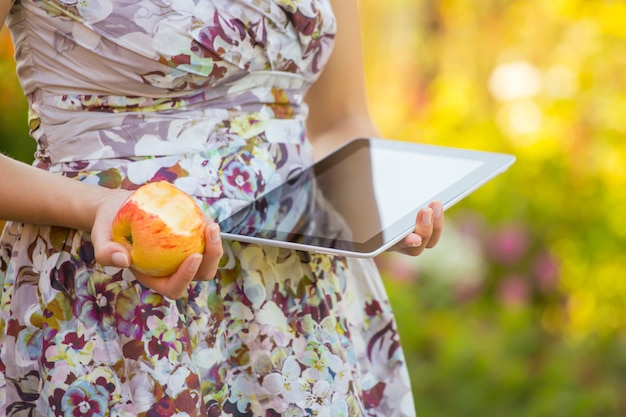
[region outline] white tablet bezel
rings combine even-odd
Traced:
[[[447,209],[510,167],[515,162],[515,157],[509,154],[448,147],[377,138],[358,138],[350,141],[340,148],[315,164],[312,168],[316,173],[324,171],[335,164],[340,163],[345,157],[358,148],[365,148],[370,152],[374,152],[378,149],[400,150],[404,153],[417,153],[421,155],[431,155],[437,157],[444,157],[481,162],[480,166],[450,186],[437,192],[432,200],[437,199],[441,201],[445,209]],[[340,242],[339,247],[333,245],[335,238],[322,243],[320,238],[305,239],[307,242],[313,240],[315,244],[305,243],[234,233],[229,230],[228,219],[220,219],[221,234],[223,239],[323,253],[346,256],[361,257],[372,257],[378,255],[387,250],[407,236],[414,228],[416,215],[421,207],[407,208],[407,214],[386,229],[382,230],[366,242]]]

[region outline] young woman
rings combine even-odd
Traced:
[[[9,220],[0,241],[0,404],[5,415],[197,416],[414,415],[414,405],[393,315],[373,262],[231,242],[221,242],[217,225],[212,222],[308,165],[318,157],[356,136],[379,136],[366,110],[356,0],[204,0],[167,2],[149,1],[0,0],[0,22],[6,20],[15,44],[19,78],[30,103],[29,127],[38,147],[33,168],[0,155],[0,218]],[[171,278],[150,277],[129,269],[129,253],[110,239],[111,220],[131,191],[144,183],[166,179],[193,196],[209,218],[205,255],[191,255]],[[395,249],[414,256],[437,244],[443,225],[442,207],[437,201],[417,215],[415,231]]]

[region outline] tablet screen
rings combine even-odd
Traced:
[[[372,254],[394,243],[412,230],[418,210],[438,198],[448,207],[508,166],[514,159],[509,155],[488,153],[379,139],[357,139],[274,190],[220,222],[224,237],[247,241],[270,239],[264,243],[287,247],[314,246],[324,252],[348,251],[364,254]]]
[[[411,153],[397,149],[380,148],[375,150],[363,146],[346,155],[341,164],[331,165],[317,174],[318,185],[326,197],[344,218],[351,231],[353,240],[362,244],[406,216],[431,202],[441,190],[446,189],[478,168],[482,162],[475,160]],[[364,210],[371,205],[373,210]]]

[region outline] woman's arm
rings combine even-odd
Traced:
[[[367,137],[378,137],[379,132],[370,116],[367,103],[359,19],[358,0],[331,0],[338,26],[338,31],[333,52],[321,76],[307,93],[306,100],[310,109],[308,124],[309,135],[314,147],[316,159],[320,158],[349,140],[358,136]]]
[[[111,234],[112,219],[131,193],[124,190],[114,190],[86,184],[38,169],[29,165],[16,161],[0,153],[0,219],[34,224],[60,226],[91,232],[91,237],[97,262],[103,265],[110,265],[120,267],[130,267],[130,255],[124,246],[112,241]],[[223,252],[218,225],[207,218],[206,247],[204,255],[191,255],[171,277],[152,277],[133,271],[138,280],[144,285],[169,298],[179,298],[184,294],[191,280],[206,280],[214,277]],[[13,0],[0,0],[0,28],[2,27],[14,2]]]
[[[127,191],[109,190],[105,188],[92,186],[38,169],[0,154],[0,202],[0,218],[36,224],[61,226],[90,231],[94,223],[98,207],[107,199],[116,199],[122,202],[127,198]]]
[[[338,26],[334,50],[320,78],[311,88],[306,97],[310,110],[307,128],[314,147],[315,157],[319,159],[352,138],[359,137],[381,137],[368,111],[359,19],[358,0],[331,0]],[[419,255],[424,249],[433,247],[439,240],[443,227],[443,209],[440,202],[433,202],[426,208],[420,210],[417,216],[415,231],[393,249],[413,256]]]
[[[0,0],[0,30],[3,26],[5,21],[14,2],[14,0]]]
[[[111,236],[111,224],[116,213],[131,193],[125,190],[116,190],[87,184],[33,167],[0,154],[0,219],[36,224],[60,226],[81,230],[90,231],[96,259],[101,264],[127,268],[130,264],[130,255],[124,246],[112,241]],[[164,278],[148,276],[132,271],[142,284],[161,294],[173,299],[181,297],[192,280],[206,280],[214,277],[223,251],[220,238],[218,225],[208,220],[205,256],[191,255],[171,277]]]

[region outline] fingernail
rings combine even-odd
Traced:
[[[189,265],[189,270],[192,272],[196,272],[200,266],[200,265],[202,261],[202,256],[198,254],[194,254],[192,260]]]
[[[422,217],[421,219],[423,224],[426,225],[430,225],[432,222],[432,218],[433,212],[430,210],[426,210],[422,212]]]
[[[210,226],[210,236],[212,241],[217,243],[218,241],[219,243],[220,239],[219,226],[216,224],[214,224]]]
[[[433,209],[434,215],[436,219],[438,219],[442,217],[443,213],[443,209],[442,205],[438,204],[436,204]]]
[[[407,246],[412,248],[416,248],[421,246],[422,244],[422,240],[421,236],[417,235],[417,240],[408,244]]]
[[[124,253],[120,252],[116,252],[112,254],[111,259],[114,265],[118,267],[125,268],[129,267],[130,263],[128,258]]]

